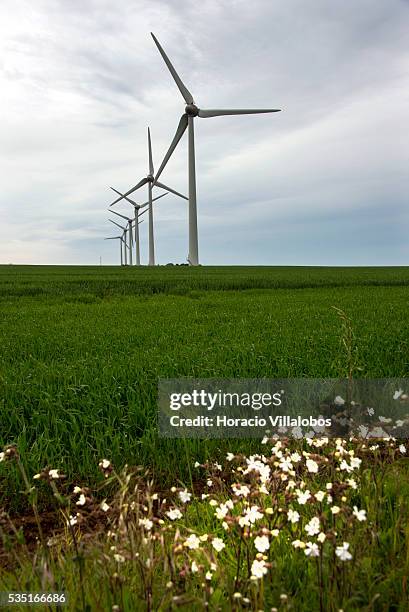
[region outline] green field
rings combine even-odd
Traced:
[[[0,266],[0,453],[0,548],[0,591],[65,591],[69,596],[68,610],[234,610],[290,610],[331,612],[363,610],[406,612],[409,604],[409,481],[407,441],[380,441],[370,446],[358,440],[331,441],[314,449],[304,441],[283,441],[283,447],[262,446],[258,440],[159,440],[156,431],[157,390],[158,378],[199,377],[241,378],[345,377],[353,360],[355,377],[409,377],[409,268],[201,268],[27,267]],[[245,472],[251,452],[258,453],[269,476],[263,487],[257,471]],[[350,319],[353,333],[345,347],[346,332],[335,306]],[[115,469],[104,479],[97,461],[108,457]],[[240,525],[251,505],[260,513],[254,524]],[[287,489],[288,471],[280,456],[293,463],[294,488]],[[251,502],[234,492],[237,482],[248,489]],[[146,473],[120,472],[126,464],[150,470]],[[68,479],[53,480],[46,467],[60,470]],[[344,457],[362,462],[354,468],[341,468]],[[313,493],[307,503],[299,497],[305,489]],[[320,534],[308,526],[318,519]],[[294,509],[299,515],[295,523],[289,519]],[[268,538],[263,554],[256,551]],[[220,503],[221,521],[214,511]],[[194,469],[195,461],[207,463]],[[314,458],[312,471],[307,458]],[[41,470],[41,480],[32,479]]]
[[[409,268],[197,268],[177,267],[129,269],[110,267],[55,267],[1,266],[0,270],[0,400],[1,404],[0,445],[15,442],[22,451],[30,471],[49,465],[62,469],[73,479],[81,481],[95,473],[96,459],[108,455],[114,462],[149,465],[165,479],[177,469],[180,479],[187,477],[179,458],[187,447],[157,440],[154,428],[158,377],[327,377],[343,375],[344,359],[340,345],[340,322],[332,306],[342,308],[352,320],[362,377],[409,376]],[[200,457],[224,444],[190,442],[189,451]],[[15,492],[18,484],[2,481],[2,495]]]

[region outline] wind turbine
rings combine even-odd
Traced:
[[[123,196],[125,200],[133,205],[135,214],[135,221],[143,214],[149,209],[145,209],[141,214],[139,211],[149,205],[149,201],[141,205],[138,204],[133,200],[123,194],[123,193],[112,187],[109,188],[119,195]],[[140,248],[139,227],[139,223],[135,222],[135,234],[136,260],[136,265],[140,265]],[[153,202],[167,195],[167,193],[165,193],[152,199],[152,203]],[[122,217],[128,220],[128,217]],[[112,210],[115,214],[119,214]],[[152,234],[152,240],[153,238],[153,232]],[[118,216],[123,216],[122,214]]]
[[[153,162],[150,130],[148,127],[148,149],[149,167],[147,176],[139,181],[139,183],[118,198],[109,205],[112,206],[138,189],[147,184],[148,186],[149,225],[149,265],[155,265],[154,237],[153,236],[153,222],[152,191],[154,184],[159,187],[178,196],[187,200],[188,198],[180,193],[154,179],[154,167]]]
[[[279,112],[282,109],[209,109],[211,110],[200,109],[195,103],[192,95],[182,81],[156,37],[151,32],[151,35],[159,51],[186,103],[185,112],[181,118],[173,140],[155,177],[154,185],[159,185],[158,179],[165,167],[169,159],[185,131],[188,127],[188,152],[189,184],[189,253],[188,260],[191,265],[199,265],[198,246],[197,213],[196,186],[195,157],[194,134],[194,117],[208,118],[226,115],[235,115]]]
[[[127,243],[127,239],[128,227],[126,226],[124,227],[120,225],[116,222],[111,219],[109,219],[109,221],[124,231],[122,235],[124,244],[124,265],[127,266],[127,249],[128,249],[132,252],[130,248]]]
[[[114,240],[119,239],[120,241],[120,258],[121,266],[123,266],[123,244],[124,240],[122,235],[118,236],[104,238],[104,240]]]
[[[132,258],[133,242],[133,223],[135,220],[135,225],[137,225],[137,218],[133,219],[117,212],[113,210],[111,210],[112,213],[126,220],[127,222],[127,229],[129,237],[130,262],[131,267],[133,264]],[[139,264],[137,265],[140,265],[140,261]]]

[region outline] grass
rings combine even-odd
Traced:
[[[190,441],[188,445],[157,439],[155,431],[158,377],[324,377],[339,376],[341,359],[339,319],[331,306],[343,308],[353,321],[362,377],[408,376],[409,370],[409,268],[357,269],[293,268],[191,268],[177,267],[146,269],[35,267],[0,267],[0,407],[1,411],[0,444],[17,443],[30,472],[36,472],[45,465],[63,468],[72,480],[81,481],[95,475],[96,459],[108,454],[114,462],[147,465],[166,483],[176,472],[184,482],[189,476],[180,461],[182,451],[201,460],[218,451],[225,452],[228,443]],[[17,497],[19,480],[1,479],[0,495]]]
[[[340,522],[337,537],[327,523],[328,541],[322,551],[322,571],[300,550],[294,550],[287,538],[306,535],[282,521],[280,510],[276,517],[283,534],[270,543],[268,580],[251,581],[249,570],[250,559],[242,559],[239,571],[235,565],[243,534],[232,530],[209,585],[204,573],[214,555],[211,548],[204,550],[199,576],[191,572],[191,558],[183,545],[190,532],[225,537],[206,499],[201,499],[208,477],[215,481],[213,493],[219,504],[229,497],[232,477],[225,462],[226,451],[236,453],[239,461],[246,461],[240,453],[260,452],[259,441],[158,439],[156,432],[157,387],[158,377],[249,378],[334,377],[356,375],[373,378],[409,376],[409,268],[187,268],[183,267],[141,268],[0,266],[0,446],[16,444],[19,460],[0,462],[0,522],[10,555],[16,552],[0,586],[4,590],[39,590],[42,585],[68,590],[71,609],[192,609],[207,605],[212,609],[353,610],[406,610],[409,545],[407,494],[407,460],[397,458],[387,444],[369,460],[362,448],[364,463],[357,492],[350,490],[343,512],[347,518],[354,503],[367,511],[368,523]],[[133,505],[142,515],[147,507],[154,521],[163,520],[168,503],[179,504],[172,485],[195,493],[180,522],[159,528],[148,544],[135,514],[124,517],[124,508]],[[41,546],[34,556],[32,536],[20,518],[34,509],[44,526],[57,531],[56,544]],[[255,489],[253,501],[265,509],[267,502],[285,508],[295,501],[279,486],[266,500]],[[334,550],[346,536],[354,552],[353,571],[336,560]],[[297,473],[297,486],[324,487],[329,475],[325,465],[318,475]],[[72,484],[80,485],[88,500],[74,529],[69,526],[69,517],[78,510]],[[62,471],[67,478],[56,483],[46,475],[32,490],[32,476],[47,466]],[[116,468],[115,475],[105,480],[96,466],[102,457],[108,457]],[[124,464],[149,468],[149,477],[129,476],[121,472]],[[126,561],[115,561],[106,528],[115,533],[117,552]],[[160,510],[153,502],[149,479],[166,505]],[[199,474],[192,472],[195,460],[207,463]],[[223,463],[223,480],[214,471],[214,461]],[[99,507],[104,496],[111,507],[106,516]],[[151,558],[155,569],[146,573],[146,558]],[[321,453],[335,462],[334,448]],[[243,600],[233,600],[234,589],[241,591]],[[4,522],[17,528],[5,535]],[[308,506],[304,520],[311,518],[312,507]],[[294,442],[300,452],[310,450]],[[348,315],[340,322],[340,311]],[[263,528],[272,530],[271,520]]]

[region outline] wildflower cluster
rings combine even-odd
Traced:
[[[377,478],[373,465],[384,466],[406,455],[406,445],[393,439],[364,440],[320,437],[302,439],[263,439],[259,454],[249,455],[228,453],[222,462],[195,463],[196,474],[194,487],[174,486],[165,492],[158,492],[148,474],[126,469],[118,473],[108,459],[100,460],[99,467],[104,477],[103,486],[117,482],[117,493],[109,499],[85,486],[63,486],[64,475],[57,468],[47,468],[33,476],[33,482],[42,481],[49,484],[60,504],[65,525],[76,548],[89,527],[99,525],[98,540],[106,567],[120,587],[120,576],[130,573],[125,569],[130,565],[139,577],[144,590],[143,597],[152,597],[157,584],[166,578],[166,591],[161,600],[164,607],[181,606],[187,600],[186,593],[197,590],[208,608],[221,580],[230,594],[232,607],[249,606],[256,610],[263,608],[263,585],[279,558],[287,557],[293,562],[312,565],[317,574],[317,584],[341,593],[346,581],[338,582],[339,570],[346,571],[360,552],[359,548],[373,530],[376,513],[370,514],[360,490],[368,467]],[[18,451],[5,449],[0,455],[3,462]],[[50,551],[62,541],[54,537],[48,540]]]

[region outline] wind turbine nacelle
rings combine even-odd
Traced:
[[[154,182],[154,176],[152,174],[148,174],[147,176],[147,180],[150,182]]]
[[[186,104],[185,110],[186,114],[193,117],[198,116],[199,110],[199,108],[194,104],[188,104],[187,106]]]

